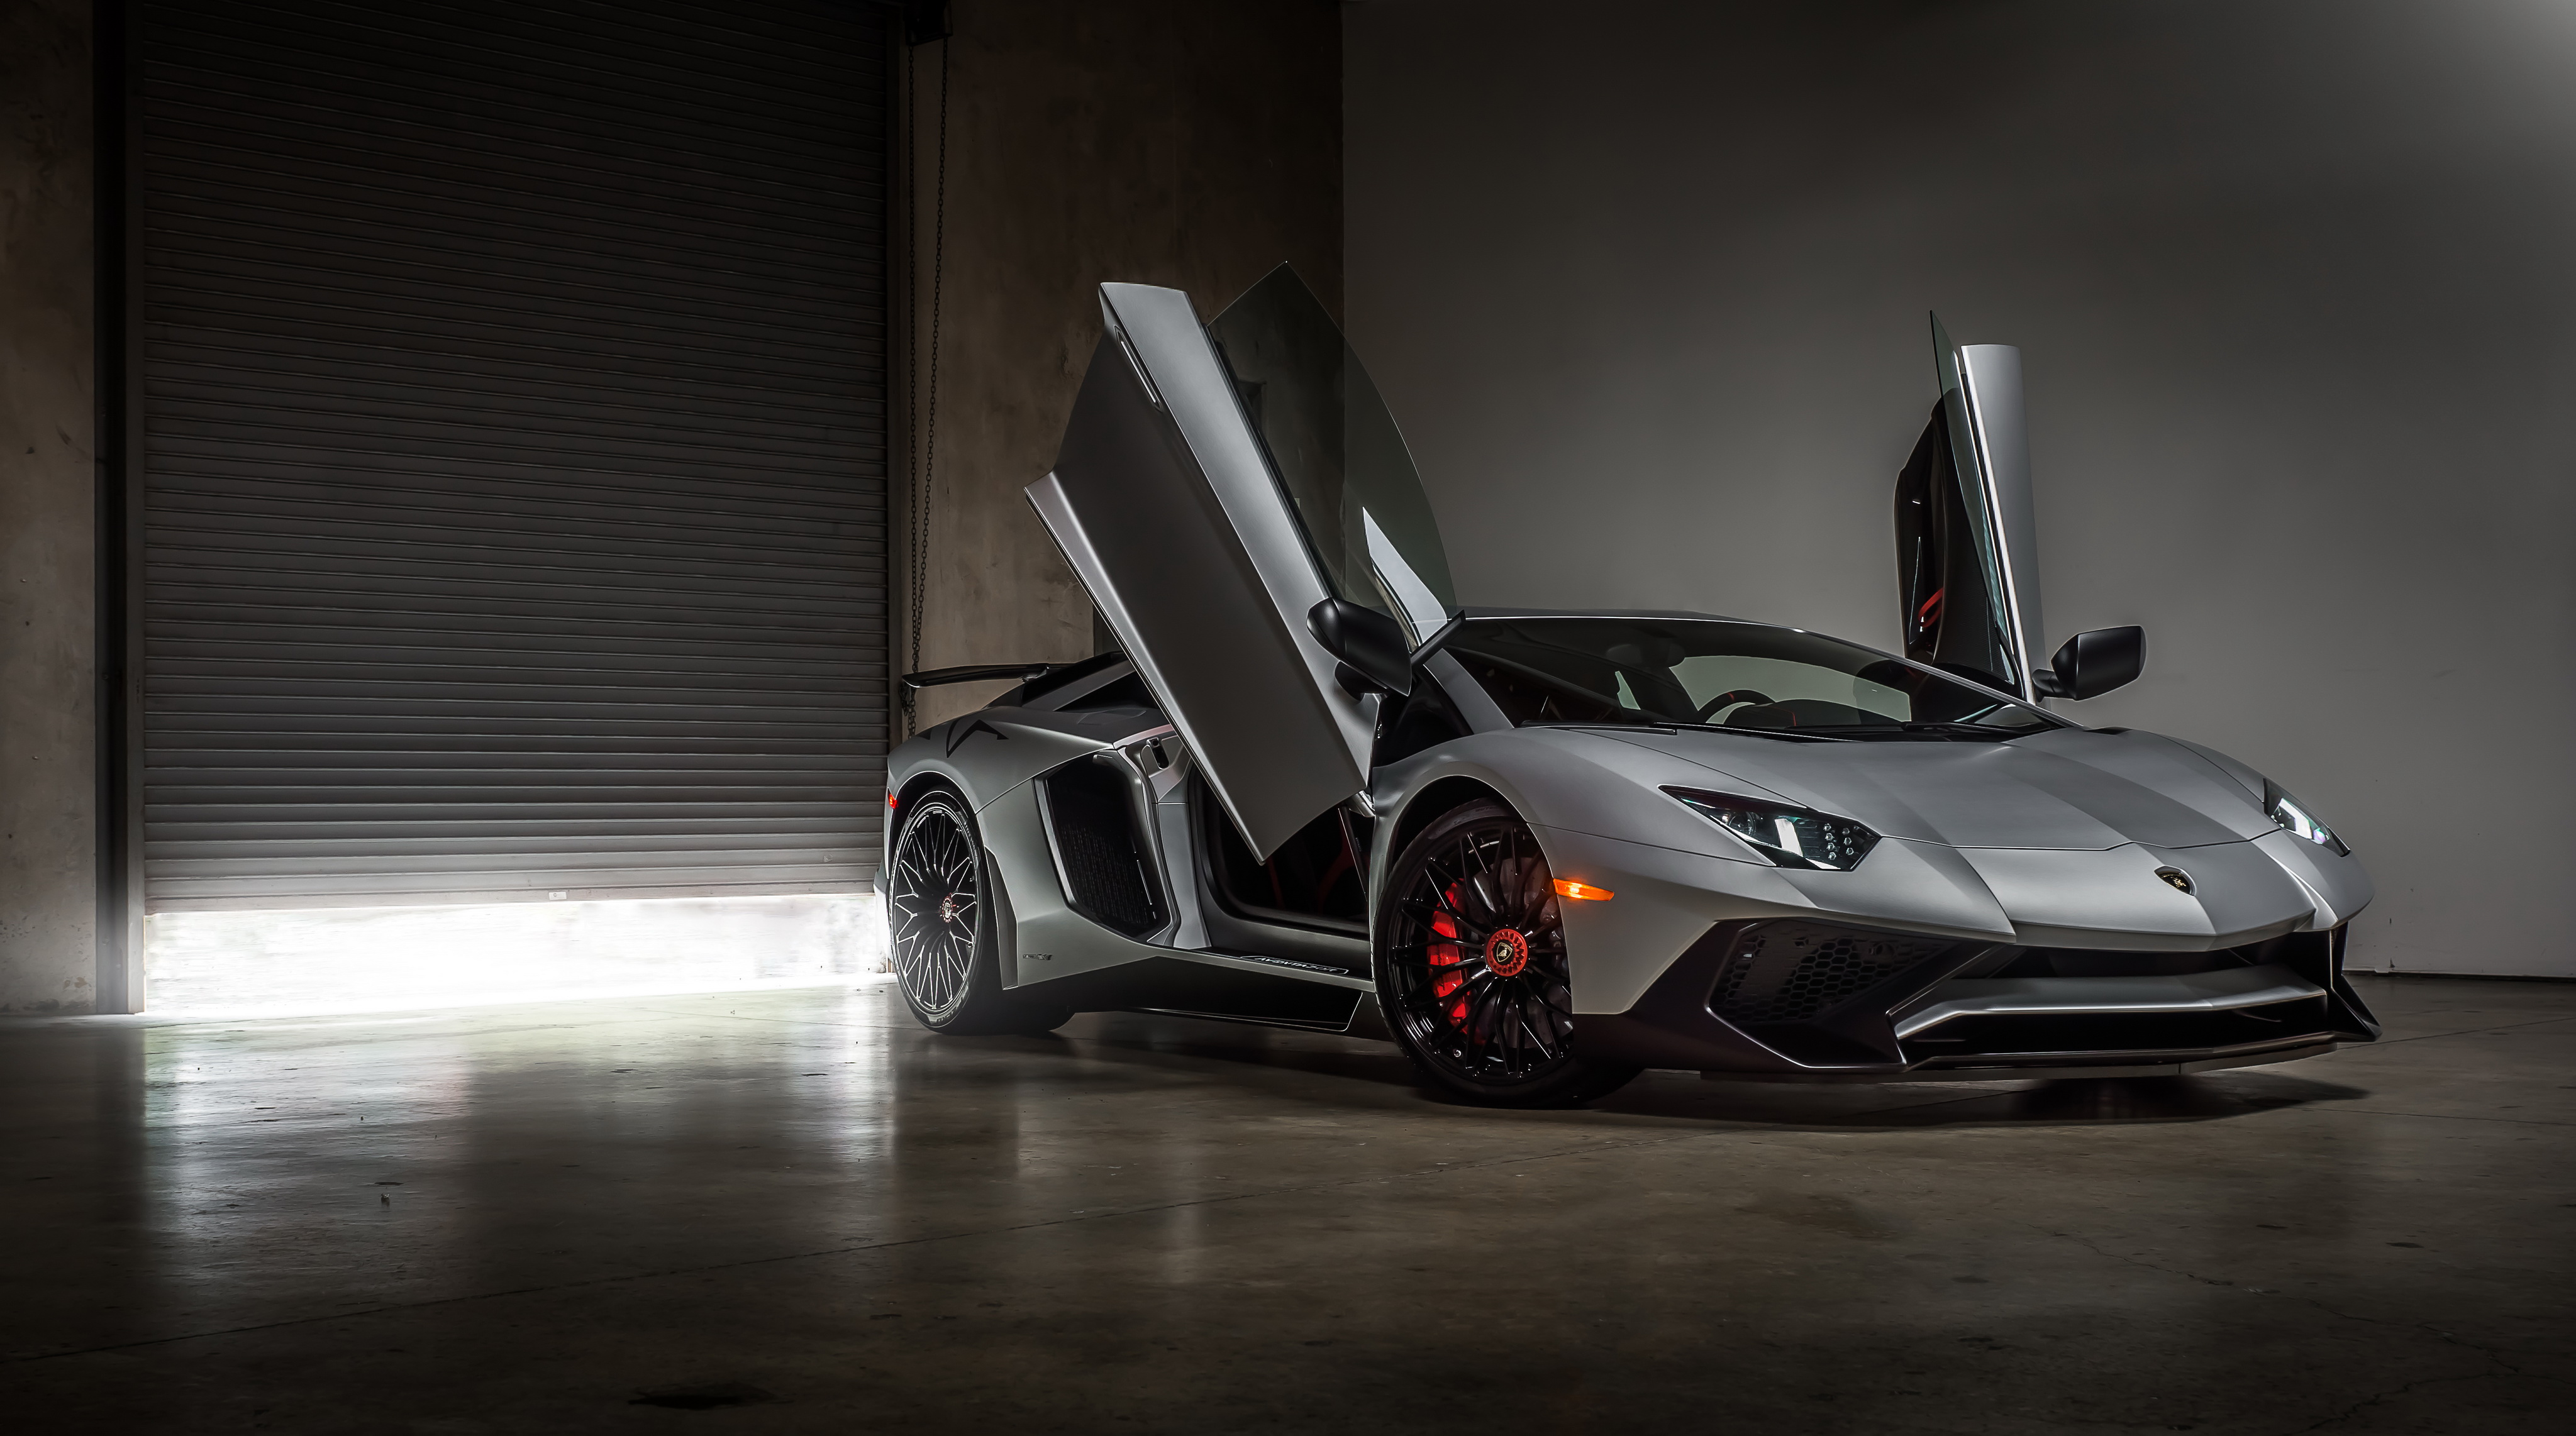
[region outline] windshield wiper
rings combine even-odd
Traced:
[[[1561,721],[1527,722],[1516,725],[1523,728],[1545,728],[1620,732],[1651,731],[1671,733],[1698,731],[1766,737],[1799,742],[1840,742],[1853,740],[1831,737],[1810,731],[1775,730],[1734,727],[1673,720],[1655,719],[1635,722],[1607,721]]]
[[[1857,725],[1837,725],[1839,731],[1849,733],[1903,733],[2000,739],[2017,737],[2045,730],[2041,727],[2013,728],[1969,722],[1939,721],[1910,721]]]
[[[1832,732],[1801,728],[1781,729],[1696,722],[1676,722],[1670,724],[1673,728],[1741,735],[1756,736],[1804,742],[1840,742],[1855,741]]]
[[[1845,742],[1854,740],[1815,730],[1803,729],[1776,729],[1703,723],[1683,720],[1655,719],[1635,724],[1557,724],[1552,726],[1611,728],[1615,727],[1648,728],[1669,732],[1696,731],[1771,738],[1799,742]]]

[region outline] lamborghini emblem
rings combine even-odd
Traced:
[[[2183,870],[2169,865],[2156,869],[2156,876],[2180,892],[2190,895],[2194,890],[2194,885],[2190,876]]]

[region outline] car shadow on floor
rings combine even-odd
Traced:
[[[2209,1121],[2366,1097],[2368,1091],[2281,1068],[2251,1068],[2184,1077],[2049,1080],[1984,1083],[1818,1083],[1702,1078],[1690,1073],[1650,1072],[1589,1108],[1525,1111],[1478,1108],[1431,1091],[1418,1081],[1410,1063],[1390,1044],[1308,1032],[1155,1014],[1090,1013],[1061,1035],[1042,1039],[1002,1039],[1110,1064],[1147,1066],[1167,1072],[1214,1064],[1336,1080],[1327,1088],[1304,1082],[1257,1082],[1263,1092],[1296,1100],[1381,1110],[1432,1107],[1506,1119],[1588,1122],[1677,1122],[1793,1128],[1922,1128],[2107,1125]]]
[[[1049,1046],[1089,1060],[1172,1069],[1214,1063],[1349,1080],[1393,1096],[1411,1093],[1418,1087],[1411,1064],[1392,1043],[1350,1038],[1336,1034],[1164,1014],[1086,1013],[1059,1033],[1032,1039],[1003,1039],[1031,1043],[1034,1051]]]

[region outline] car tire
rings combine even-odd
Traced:
[[[925,1028],[944,1035],[1037,1034],[1059,1027],[1073,1015],[1068,1009],[1015,999],[999,982],[999,925],[988,859],[968,804],[950,788],[933,788],[916,795],[906,806],[889,870],[887,914],[896,985],[910,1011]]]
[[[1532,832],[1510,808],[1498,801],[1477,801],[1442,814],[1406,844],[1391,866],[1374,938],[1379,1000],[1389,1028],[1428,1085],[1473,1103],[1517,1107],[1566,1106],[1596,1099],[1627,1083],[1639,1069],[1591,1062],[1573,1051],[1570,971],[1551,873]]]

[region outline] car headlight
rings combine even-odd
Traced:
[[[1777,867],[1847,870],[1859,864],[1879,839],[1879,835],[1857,822],[1787,805],[1763,802],[1733,795],[1667,787],[1663,791],[1747,843]]]
[[[2276,825],[2295,836],[2328,848],[2339,855],[2349,855],[2350,850],[2331,829],[2315,819],[2310,812],[2276,784],[2267,779],[2265,785],[2265,811]]]

